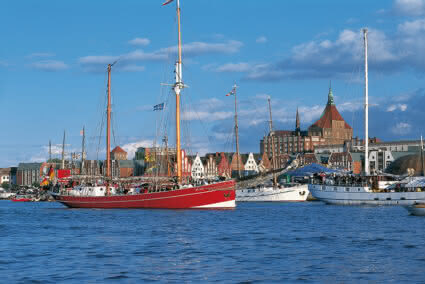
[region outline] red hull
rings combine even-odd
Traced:
[[[20,198],[18,199],[12,199],[13,202],[29,202],[32,200],[28,198]]]
[[[95,197],[87,197],[60,195],[54,195],[54,199],[70,208],[101,208],[105,209],[120,208],[152,208],[175,209],[204,208],[228,208],[230,209],[235,207],[235,183],[234,180],[207,185],[162,192],[138,194],[136,195],[119,195]]]

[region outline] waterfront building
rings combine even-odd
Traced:
[[[257,162],[259,159],[258,154],[249,153],[246,157],[246,161],[244,163],[244,171],[245,175],[249,175],[258,174],[259,172],[259,170]]]
[[[41,170],[42,163],[19,163],[17,171],[17,185],[24,186],[32,186],[34,182],[35,183],[40,184]]]
[[[340,114],[335,105],[332,90],[333,89],[329,88],[328,99],[326,106],[320,118],[308,128],[308,132],[310,136],[319,136],[325,140],[325,145],[340,144],[344,144],[344,141],[351,140],[353,134],[353,130],[351,126],[346,122]]]
[[[1,168],[0,171],[0,186],[1,188],[1,184],[6,183],[8,183],[8,185],[11,181],[11,168]]]
[[[127,160],[127,152],[123,150],[120,146],[116,146],[111,152],[111,160]]]
[[[217,158],[215,154],[206,154],[204,161],[204,166],[205,176],[207,179],[211,179],[217,177],[218,175],[218,171]]]
[[[205,177],[204,164],[199,155],[198,153],[193,161],[191,175],[193,179],[204,179]]]

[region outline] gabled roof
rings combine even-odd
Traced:
[[[344,121],[344,128],[348,129],[352,129],[352,127],[346,123],[338,111],[334,103],[332,91],[330,87],[329,91],[327,104],[319,120],[318,120],[311,126],[316,126],[323,129],[324,128],[332,128],[332,122],[333,120],[340,121]]]
[[[116,146],[111,152],[116,153],[127,153],[127,152],[123,150],[120,146]]]
[[[348,129],[352,129],[352,127],[347,123],[345,121],[340,114],[337,109],[335,105],[327,104],[325,109],[322,114],[319,120],[318,120],[311,126],[316,126],[322,128],[332,128],[332,122],[333,120],[340,121],[344,121],[344,128]]]

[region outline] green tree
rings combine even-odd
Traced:
[[[6,182],[3,182],[1,185],[1,187],[5,189],[9,189],[10,188],[10,184]]]

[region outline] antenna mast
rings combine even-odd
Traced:
[[[49,140],[49,158],[48,162],[51,162],[52,156],[51,144],[51,140]]]
[[[365,106],[364,104],[365,110],[365,172],[364,170],[365,175],[369,175],[369,160],[368,156],[369,152],[368,146],[369,142],[368,131],[368,51],[367,53],[368,47],[368,37],[367,39],[368,29],[366,28],[363,29],[364,37],[364,53],[365,75]]]
[[[65,167],[65,131],[64,129],[63,141],[62,150],[62,154],[61,169],[64,169]]]
[[[236,149],[237,167],[239,179],[241,176],[240,163],[239,159],[240,159],[239,145],[238,128],[237,109],[237,91],[236,91],[238,87],[236,84],[234,84],[233,89],[235,100],[235,131],[236,145]]]
[[[83,129],[82,146],[81,163],[81,174],[84,174],[84,170],[85,154],[85,128],[83,125]]]
[[[421,134],[421,144],[420,148],[421,152],[421,168],[422,176],[425,176],[425,172],[424,159],[424,151],[423,138]]]
[[[272,160],[273,178],[273,183],[275,187],[277,184],[277,179],[275,171],[277,166],[276,164],[275,149],[274,138],[274,134],[272,122],[272,118],[271,103],[270,96],[268,99],[269,111],[269,115],[270,119],[269,122],[270,134],[272,147]]]

